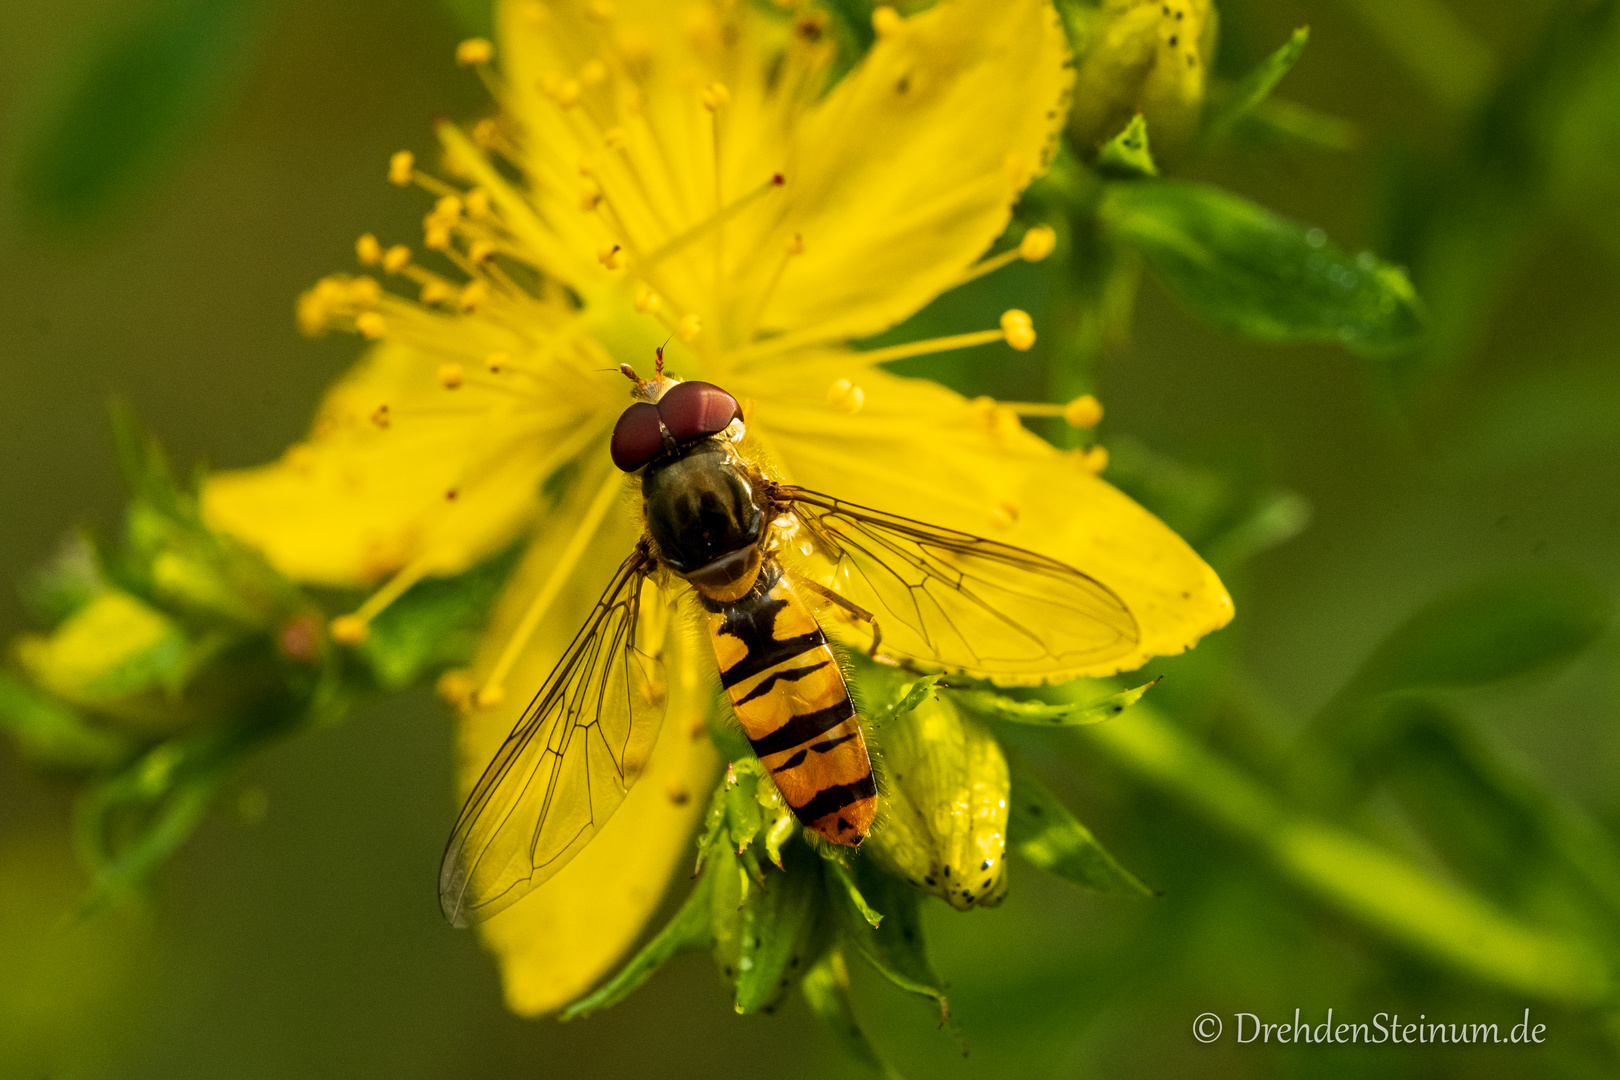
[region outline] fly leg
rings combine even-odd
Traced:
[[[881,628],[876,616],[845,598],[833,590],[805,577],[795,575],[796,583],[802,585],[836,605],[857,621],[864,622],[870,625],[873,637],[867,652],[874,660],[879,659],[877,652],[882,639]]]

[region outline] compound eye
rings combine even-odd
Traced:
[[[617,422],[611,438],[610,451],[614,464],[623,471],[632,472],[661,454],[664,448],[658,407],[646,402],[637,402],[628,407]]]
[[[663,395],[657,407],[666,427],[677,442],[683,444],[721,432],[735,419],[741,419],[742,413],[736,399],[719,387],[705,382],[689,381],[679,383]]]

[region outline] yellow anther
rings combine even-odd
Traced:
[[[521,18],[529,27],[540,27],[548,21],[550,12],[546,4],[537,0],[530,0],[519,5],[518,10]]]
[[[1014,502],[1003,500],[994,507],[992,512],[997,524],[1004,528],[1009,528],[1016,524],[1019,518],[1019,508]]]
[[[313,296],[322,303],[330,305],[336,305],[348,302],[350,295],[350,284],[343,280],[329,276],[318,281],[313,291]]]
[[[390,273],[397,273],[403,269],[409,264],[411,257],[411,252],[409,248],[403,245],[393,245],[382,256],[381,263],[384,270]]]
[[[730,104],[731,96],[729,90],[723,83],[713,82],[704,87],[700,94],[700,99],[704,107],[712,112],[716,112]]]
[[[701,321],[696,313],[691,313],[682,318],[677,327],[677,334],[683,342],[693,342],[701,331]]]
[[[599,22],[606,22],[612,19],[615,13],[614,5],[608,0],[593,0],[586,7],[586,14],[592,19]]]
[[[584,87],[594,87],[602,84],[608,76],[608,70],[605,64],[598,60],[591,60],[580,69],[579,80]]]
[[[406,150],[402,150],[393,154],[390,159],[388,173],[388,178],[391,183],[400,186],[408,186],[411,182],[414,170],[414,154]]]
[[[903,20],[895,8],[886,5],[875,8],[872,15],[872,25],[878,37],[883,38],[891,36],[902,28]]]
[[[500,374],[508,365],[510,361],[510,355],[503,351],[496,351],[488,354],[486,358],[486,367],[491,374]]]
[[[390,407],[385,403],[380,405],[371,413],[369,418],[372,424],[380,429],[388,429],[391,424],[391,414]]]
[[[334,618],[329,626],[331,637],[342,644],[354,646],[363,643],[367,638],[369,631],[368,623],[358,616],[350,614]]]
[[[489,63],[493,56],[493,45],[489,40],[482,38],[472,38],[463,41],[458,44],[455,55],[457,64],[461,66],[473,66]]]
[[[356,329],[367,339],[375,340],[383,337],[386,332],[387,326],[386,322],[381,315],[373,311],[367,311],[358,315],[355,321]]]
[[[660,310],[661,304],[661,299],[658,294],[645,284],[641,284],[638,288],[634,303],[636,310],[644,314],[653,314]]]
[[[499,123],[492,117],[485,117],[474,124],[470,133],[471,139],[476,146],[487,149],[496,145],[499,140]]]
[[[1079,428],[1093,428],[1103,419],[1103,409],[1096,397],[1090,394],[1085,394],[1074,399],[1064,408],[1063,417],[1069,425]]]
[[[435,683],[435,691],[442,700],[459,709],[467,708],[476,689],[476,683],[470,672],[463,669],[452,669],[443,673]]]
[[[839,411],[852,415],[860,411],[864,403],[864,391],[848,379],[839,379],[830,386],[827,395],[828,402]]]
[[[1017,309],[1010,309],[1002,315],[1000,323],[1003,334],[1008,345],[1017,351],[1027,351],[1035,344],[1036,336],[1030,316],[1024,311]]]
[[[436,217],[429,215],[424,222],[424,246],[431,250],[446,251],[451,248],[451,231],[449,227]]]
[[[488,240],[478,240],[470,244],[468,248],[468,257],[474,262],[482,263],[491,258],[495,251],[495,244]]]
[[[621,150],[627,145],[628,135],[624,128],[616,126],[608,129],[602,136],[604,144],[611,150]]]
[[[464,312],[472,312],[482,306],[489,299],[489,287],[486,281],[480,279],[470,282],[462,288],[459,299],[460,306]]]
[[[283,454],[283,461],[287,467],[299,474],[308,475],[313,471],[317,463],[317,455],[315,451],[309,444],[300,442],[291,445]]]
[[[579,205],[582,211],[587,212],[594,211],[602,199],[602,191],[599,185],[593,180],[588,178],[581,184]]]
[[[1050,255],[1056,245],[1056,232],[1048,226],[1034,226],[1026,232],[1019,246],[1020,258],[1030,262],[1038,262]]]
[[[349,304],[359,307],[373,307],[381,298],[381,287],[377,280],[369,276],[362,275],[349,280],[343,290],[344,298]]]
[[[504,687],[497,685],[488,685],[474,692],[471,701],[474,708],[481,709],[491,709],[497,707],[504,701],[505,695]]]
[[[425,305],[439,304],[448,302],[454,298],[456,292],[451,285],[441,280],[433,279],[423,284],[420,294],[421,303]]]
[[[491,209],[491,203],[489,193],[481,188],[474,188],[467,193],[464,199],[467,214],[472,217],[481,218],[489,216]]]
[[[547,92],[558,105],[565,109],[571,108],[578,102],[581,92],[581,87],[578,80],[570,78],[552,84],[547,88]]]
[[[805,249],[804,241],[801,233],[796,232],[787,242],[785,246],[785,251],[787,255],[794,256],[802,254]]]
[[[450,362],[439,365],[437,372],[438,380],[444,388],[452,390],[459,388],[464,382],[464,370],[460,363]]]
[[[377,265],[382,259],[382,250],[379,242],[373,234],[368,233],[361,236],[356,243],[356,252],[358,260],[364,265]]]
[[[444,195],[435,202],[434,215],[446,221],[446,223],[453,223],[460,218],[464,207],[462,199],[456,195]]]
[[[1099,474],[1105,470],[1109,461],[1109,455],[1107,449],[1100,445],[1095,445],[1089,448],[1075,451],[1077,463],[1087,471],[1094,474]]]
[[[613,243],[601,246],[597,254],[598,260],[607,268],[611,270],[617,269],[624,264],[623,250],[620,244]]]

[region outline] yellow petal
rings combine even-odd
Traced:
[[[862,63],[802,121],[794,133],[786,173],[792,208],[787,232],[803,233],[804,252],[789,263],[761,325],[821,341],[869,336],[901,321],[950,286],[1005,228],[1019,191],[1044,168],[1066,115],[1070,80],[1068,47],[1056,14],[1047,0],[947,0],[880,38]]]
[[[1170,528],[1085,467],[1079,455],[1058,450],[1023,427],[1014,415],[967,399],[933,382],[899,377],[862,364],[857,353],[836,353],[774,367],[768,375],[739,374],[729,387],[752,411],[749,434],[769,461],[791,481],[853,502],[1039,551],[1074,566],[1105,584],[1124,601],[1138,622],[1140,639],[1134,652],[1078,673],[1097,676],[1133,669],[1155,656],[1178,654],[1232,618],[1231,600],[1214,571]],[[843,379],[863,390],[863,408],[853,416],[827,400],[828,387]]]
[[[538,510],[541,481],[612,422],[607,414],[621,403],[604,379],[599,399],[581,391],[526,399],[473,384],[448,390],[437,374],[444,357],[387,342],[374,349],[325,399],[307,442],[293,446],[277,464],[215,474],[205,483],[201,505],[209,525],[258,547],[278,570],[295,579],[336,586],[361,586],[415,562],[428,574],[454,574],[512,542]],[[593,427],[591,409],[603,410]]]
[[[679,631],[669,634],[670,701],[664,724],[645,771],[600,833],[564,869],[513,906],[482,925],[480,936],[499,961],[507,1005],[521,1015],[544,1015],[582,996],[607,974],[636,941],[673,880],[684,878],[696,854],[690,838],[718,773],[718,757],[706,735],[704,717],[711,695],[703,664],[714,664],[702,639]],[[639,521],[625,508],[603,523],[525,652],[504,681],[508,689],[503,706],[466,715],[460,723],[461,792],[469,790],[579,627],[639,533]],[[549,576],[572,535],[567,528],[551,528],[541,535],[504,597],[474,674],[486,674],[536,590]],[[577,521],[607,473],[591,468],[560,508],[556,521]]]

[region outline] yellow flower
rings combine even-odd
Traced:
[[[673,373],[719,383],[743,402],[752,450],[791,482],[1035,549],[1083,568],[1111,586],[1140,622],[1139,649],[1086,674],[1109,674],[1188,647],[1230,617],[1230,601],[1214,573],[1172,532],[1096,475],[1097,457],[1062,453],[1021,426],[1018,409],[886,372],[882,361],[992,341],[1027,349],[1035,330],[1021,311],[978,333],[861,352],[844,345],[896,325],[943,291],[1019,257],[1044,257],[1052,239],[1040,231],[1009,253],[977,262],[1008,225],[1012,203],[1048,160],[1068,111],[1068,47],[1049,0],[949,0],[910,19],[880,8],[871,53],[829,90],[833,45],[819,12],[774,13],[750,4],[504,2],[497,8],[498,74],[486,42],[460,52],[488,83],[501,111],[468,132],[440,125],[445,183],[402,152],[389,163],[389,179],[426,188],[436,200],[423,225],[430,266],[367,235],[357,255],[417,295],[408,299],[368,276],[327,278],[299,302],[304,329],[351,328],[378,344],[326,398],[309,437],[271,466],[213,477],[204,494],[209,523],[255,544],[286,574],[323,584],[382,586],[335,633],[358,641],[368,620],[422,576],[454,574],[527,534],[532,548],[503,601],[474,674],[471,712],[461,726],[462,790],[470,787],[631,546],[640,528],[630,487],[607,459],[606,436],[628,401],[619,363],[644,365],[667,337]],[[701,730],[713,657],[686,641],[672,659],[670,714],[641,782],[587,850],[523,902],[485,924],[485,941],[500,955],[509,1005],[526,1015],[550,1011],[584,993],[635,939],[674,871],[719,762]],[[1023,412],[1061,416],[1063,406],[1031,406]]]

